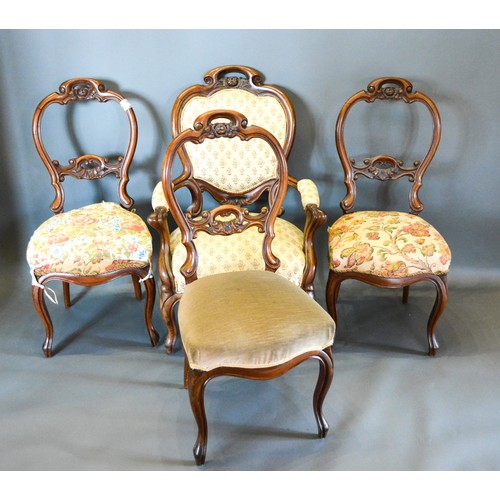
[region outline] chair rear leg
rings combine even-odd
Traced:
[[[330,270],[326,288],[326,303],[328,312],[332,317],[336,324],[337,322],[337,314],[336,305],[340,289],[340,286],[343,280],[343,278],[336,273]]]
[[[53,354],[52,350],[53,338],[53,324],[46,306],[44,298],[44,292],[43,288],[39,286],[33,285],[32,288],[32,295],[34,304],[37,311],[44,325],[46,333],[45,340],[43,344],[43,350],[45,357],[50,358]]]
[[[139,278],[135,275],[131,275],[134,288],[135,296],[138,301],[142,300],[142,293],[141,286],[139,280]]]
[[[403,296],[402,300],[403,304],[407,304],[409,299],[409,296],[410,286],[406,286],[404,287],[403,288]]]
[[[146,292],[145,311],[145,321],[148,332],[152,346],[155,347],[159,344],[160,337],[154,327],[152,319],[156,293],[155,282],[154,277],[151,276],[150,278],[144,280],[144,284]],[[134,284],[137,277],[133,276]],[[137,279],[137,281],[140,289],[140,284]]]
[[[67,282],[62,281],[62,285],[63,291],[64,304],[66,308],[72,307],[71,306],[70,286],[71,285]]]

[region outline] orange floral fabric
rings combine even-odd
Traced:
[[[390,278],[406,277],[422,273],[447,274],[451,260],[451,254],[449,246],[439,232],[431,225],[420,217],[411,214],[398,212],[361,211],[341,216],[329,229],[329,268],[337,272],[357,272]]]
[[[92,275],[101,274],[124,268],[135,267],[143,267],[151,262],[152,248],[152,238],[146,225],[140,217],[115,203],[103,202],[55,215],[43,223],[33,234],[27,247],[27,258],[31,271],[39,277],[49,273],[66,273],[76,275]]]

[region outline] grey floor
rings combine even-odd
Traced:
[[[134,299],[131,282],[123,279],[104,286],[88,289],[73,287],[74,307],[50,306],[55,328],[55,357],[46,360],[42,354],[43,329],[31,301],[29,276],[21,270],[1,292],[0,377],[0,469],[6,471],[142,470],[163,471],[279,471],[292,470],[343,471],[367,471],[500,470],[500,337],[497,329],[500,318],[500,286],[469,287],[450,280],[450,301],[437,331],[441,349],[437,359],[426,356],[425,327],[434,298],[433,285],[416,285],[412,290],[409,305],[402,305],[399,292],[348,282],[341,291],[335,353],[335,377],[323,409],[331,427],[326,440],[317,439],[311,400],[317,373],[316,362],[307,362],[277,380],[265,382],[220,378],[210,382],[206,394],[209,434],[207,461],[203,467],[195,467],[191,450],[197,434],[183,382],[183,357],[178,343],[176,353],[168,357],[162,348],[151,348],[143,323],[142,304]],[[157,307],[154,320],[163,337],[163,325]],[[323,304],[324,283],[318,282],[318,300]],[[61,299],[61,288],[54,286]]]

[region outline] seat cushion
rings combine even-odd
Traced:
[[[265,266],[262,254],[263,233],[259,233],[255,226],[242,232],[228,236],[218,235],[210,235],[202,232],[198,233],[195,243],[199,255],[198,270],[197,274],[199,278],[213,274],[249,270],[264,270]],[[278,274],[288,279],[297,286],[301,285],[305,261],[305,255],[303,249],[304,235],[297,227],[285,220],[278,218],[275,224],[275,237],[272,243],[273,252],[281,260],[281,264],[277,271]],[[183,293],[185,282],[184,278],[180,272],[180,267],[184,264],[186,257],[186,249],[182,243],[180,229],[172,231],[171,238],[172,265],[177,293]]]
[[[335,323],[327,312],[305,292],[285,278],[268,271],[242,271],[212,275],[198,279],[187,285],[179,304],[178,319],[184,349],[191,368],[207,371],[219,367],[261,368],[275,366],[290,360],[305,352],[322,350],[334,343]]]
[[[33,234],[27,248],[27,260],[32,271],[38,277],[50,273],[65,273],[75,275],[92,275],[101,274],[128,267],[143,267],[151,263],[152,249],[152,238],[146,225],[140,217],[115,203],[102,202],[55,215],[43,223]]]
[[[336,272],[356,272],[391,278],[406,277],[426,273],[442,275],[448,272],[451,259],[451,253],[448,245],[439,232],[431,225],[420,217],[415,215],[399,212],[362,211],[343,215],[329,228],[329,267]]]

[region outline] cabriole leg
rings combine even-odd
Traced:
[[[448,292],[447,277],[446,275],[440,276],[436,275],[432,281],[436,287],[436,298],[428,323],[427,331],[429,348],[428,354],[431,356],[435,356],[439,348],[439,345],[436,339],[435,334],[437,323],[443,312],[447,304],[448,298]]]
[[[45,303],[44,296],[44,289],[38,286],[32,285],[32,291],[33,301],[36,309],[44,325],[46,333],[45,340],[43,344],[43,350],[45,357],[50,358],[53,354],[52,350],[53,338],[53,325]]]
[[[208,430],[204,401],[204,393],[207,380],[204,372],[195,371],[189,368],[188,373],[188,388],[191,406],[198,428],[198,434],[196,442],[193,448],[193,452],[195,459],[196,465],[203,465],[205,462],[207,446]]]
[[[331,385],[333,377],[333,358],[331,348],[328,348],[321,356],[317,356],[320,365],[319,368],[319,375],[314,393],[313,402],[314,413],[318,427],[318,434],[320,438],[326,437],[329,427],[327,422],[323,414],[322,409],[323,403],[327,393]]]

